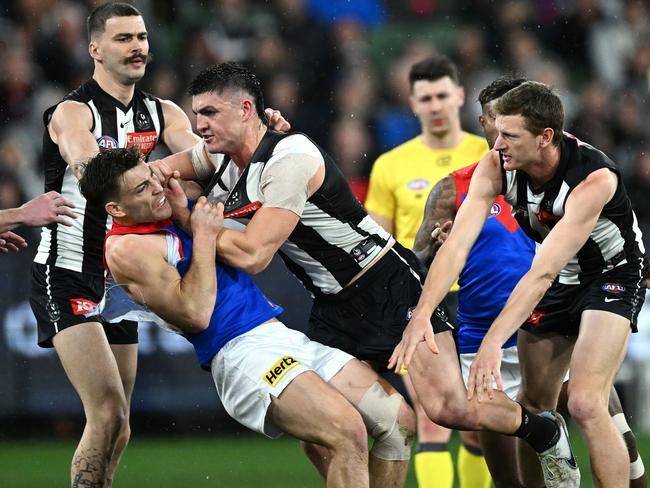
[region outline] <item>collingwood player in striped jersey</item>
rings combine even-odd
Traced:
[[[289,268],[313,294],[314,300],[308,331],[312,339],[343,350],[385,368],[391,352],[399,340],[421,292],[420,265],[413,253],[399,245],[382,227],[368,216],[331,158],[303,134],[278,134],[268,130],[260,120],[263,105],[259,83],[253,74],[241,66],[227,63],[207,68],[198,75],[190,87],[193,111],[197,114],[197,129],[204,139],[204,146],[211,153],[227,154],[217,162],[217,171],[193,152],[173,156],[167,163],[189,177],[213,172],[210,197],[225,204],[226,215],[240,220],[246,226],[243,232],[224,228],[217,239],[217,252],[225,262],[254,273],[264,269],[277,251],[282,255]],[[440,346],[438,355],[422,355],[409,371],[416,391],[431,419],[449,427],[471,430],[486,429],[523,436],[539,453],[560,444],[568,450],[566,434],[550,419],[524,412],[517,403],[503,395],[496,401],[473,406],[467,401],[451,331],[442,314],[431,309],[427,324]],[[380,424],[367,424],[369,433],[377,438],[371,451],[371,486],[402,486],[408,465],[403,435],[414,426],[414,414],[389,386],[378,382],[366,385],[358,378],[350,378],[349,387],[357,390],[352,397],[361,399],[357,405],[385,415],[384,425],[392,426],[384,436],[378,431]],[[327,472],[327,455],[313,445],[308,452],[323,474]],[[379,450],[388,440],[393,448]],[[175,213],[183,221],[182,206]],[[440,383],[440,388],[434,389],[432,382]]]
[[[144,75],[149,53],[146,27],[140,13],[131,4],[109,3],[95,9],[88,18],[89,51],[94,63],[93,78],[64,98],[62,102],[46,111],[43,150],[46,190],[56,190],[74,204],[76,218],[70,227],[55,223],[44,228],[39,249],[32,268],[32,293],[30,301],[37,320],[39,346],[55,348],[67,375],[82,401],[86,418],[86,426],[72,461],[72,486],[110,487],[115,469],[129,438],[129,405],[136,374],[137,348],[137,330],[135,322],[104,327],[99,321],[85,316],[103,296],[103,274],[102,253],[104,236],[110,223],[104,210],[88,204],[80,194],[77,185],[83,163],[101,148],[137,146],[143,154],[149,154],[161,140],[173,151],[184,150],[198,141],[184,112],[172,102],[160,100],[135,88],[135,84]]]
[[[614,378],[622,362],[630,333],[636,331],[636,319],[644,298],[648,265],[636,219],[616,165],[602,152],[562,132],[563,108],[560,99],[545,84],[526,82],[502,95],[495,105],[497,136],[493,150],[481,160],[473,176],[468,194],[456,217],[451,233],[432,263],[422,296],[401,342],[394,352],[392,364],[408,363],[414,351],[427,336],[428,313],[439,303],[463,266],[496,197],[503,193],[521,228],[539,244],[531,269],[520,280],[503,309],[488,331],[470,368],[468,397],[494,396],[493,381],[502,390],[500,373],[501,345],[523,324],[523,330],[517,339],[523,381],[520,397],[533,410],[555,409],[564,377],[570,366],[568,409],[580,428],[589,447],[593,476],[602,486],[628,486],[630,463],[623,440],[608,412],[608,399]],[[571,473],[567,463],[560,463],[552,486],[564,483]]]

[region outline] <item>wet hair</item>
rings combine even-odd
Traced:
[[[504,95],[505,93],[527,81],[525,78],[516,78],[510,75],[505,75],[496,79],[484,88],[480,93],[478,97],[478,100],[482,107],[491,102]]]
[[[88,17],[86,23],[88,39],[91,40],[105,31],[106,23],[109,19],[115,17],[142,16],[140,12],[137,8],[130,4],[117,2],[118,3],[107,3],[99,6],[92,11]]]
[[[120,196],[121,182],[124,173],[137,166],[142,160],[142,155],[136,147],[129,148],[103,149],[94,157],[84,164],[84,170],[78,184],[81,193],[89,203],[95,206],[102,207],[108,202],[117,200]]]
[[[191,83],[188,90],[189,95],[193,96],[211,92],[221,94],[225,91],[235,91],[239,90],[243,91],[253,99],[258,117],[266,124],[266,117],[264,113],[264,103],[262,91],[260,84],[256,76],[252,72],[242,65],[237,63],[229,62],[207,67],[198,74]]]
[[[457,85],[460,83],[460,80],[457,66],[445,55],[436,55],[419,62],[413,65],[409,73],[409,83],[412,90],[415,82],[420,80],[435,81],[447,76]]]
[[[510,90],[500,97],[495,106],[495,110],[498,115],[521,115],[524,119],[524,128],[535,135],[540,135],[546,127],[554,130],[553,143],[557,145],[562,140],[563,134],[564,111],[560,98],[545,84],[532,81],[526,81],[517,87]]]

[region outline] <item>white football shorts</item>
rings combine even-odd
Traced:
[[[283,432],[266,417],[272,396],[278,397],[294,378],[306,371],[314,371],[327,383],[354,357],[344,352],[312,341],[301,332],[288,328],[278,320],[271,320],[228,342],[212,360],[211,369],[217,392],[224,407],[231,417],[250,429],[272,438],[279,437]]]
[[[521,374],[519,366],[518,354],[516,345],[503,349],[501,365],[501,375],[504,388],[504,393],[511,399],[516,401],[521,382]],[[460,359],[463,378],[466,387],[468,383],[470,366],[477,353],[460,354]]]

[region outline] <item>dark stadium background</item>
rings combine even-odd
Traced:
[[[235,59],[251,66],[263,82],[267,105],[281,110],[296,130],[305,131],[333,155],[352,184],[362,190],[375,157],[418,133],[417,122],[408,108],[406,74],[410,65],[436,50],[450,55],[459,65],[467,96],[463,116],[465,130],[477,132],[477,91],[501,73],[512,72],[556,86],[566,107],[568,131],[604,150],[619,163],[648,244],[650,233],[650,18],[648,3],[642,0],[476,0],[468,3],[449,0],[226,0],[216,1],[151,0],[133,2],[144,14],[154,58],[140,86],[161,97],[175,100],[190,113],[185,88],[196,71],[209,64]],[[318,486],[317,478],[293,441],[272,441],[244,432],[222,411],[209,376],[197,367],[192,350],[179,338],[145,324],[140,329],[139,371],[132,406],[133,437],[117,476],[118,486],[307,486]],[[28,304],[30,263],[38,242],[38,232],[21,228],[31,244],[27,250],[0,258],[0,487],[65,486],[69,460],[82,426],[82,408],[52,351],[37,348],[35,323]],[[83,20],[95,3],[91,1],[19,0],[0,3],[0,208],[15,207],[42,191],[42,168],[39,159],[43,110],[82,82],[92,72]],[[632,424],[640,435],[642,453],[650,464],[648,400],[650,320],[645,313],[618,382]],[[309,308],[309,297],[278,262],[257,280],[264,290],[287,310],[284,320],[293,327],[303,328]],[[581,458],[586,474],[587,458],[583,451]]]

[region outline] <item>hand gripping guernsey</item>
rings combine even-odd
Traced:
[[[210,200],[224,202],[226,215],[246,224],[264,203],[264,188],[262,184],[266,170],[287,155],[299,156],[303,154],[320,159],[325,167],[325,178],[320,188],[308,198],[297,225],[278,252],[289,269],[313,295],[314,301],[308,332],[311,339],[343,350],[357,357],[385,364],[400,338],[420,295],[423,272],[417,258],[393,239],[384,229],[367,215],[332,159],[304,134],[284,134],[268,131],[260,143],[244,171],[239,176],[236,166],[227,157],[221,162],[207,191]],[[433,321],[435,331],[449,330],[444,313],[438,310]]]
[[[556,172],[552,179],[538,188],[532,186],[526,174],[520,171],[502,171],[503,178],[502,191],[506,200],[513,208],[513,214],[522,229],[534,240],[541,243],[564,214],[565,203],[572,190],[590,174],[602,168],[607,168],[617,175],[618,183],[614,196],[604,207],[588,240],[577,253],[566,265],[523,326],[528,332],[539,333],[552,331],[570,335],[577,335],[581,313],[585,310],[600,310],[612,312],[630,320],[632,330],[636,333],[636,321],[645,296],[645,275],[648,265],[641,233],[629,198],[626,193],[619,170],[614,162],[601,151],[566,133],[561,142],[561,158]]]
[[[247,274],[219,262],[216,267],[217,279],[217,295],[208,327],[199,333],[181,333],[173,324],[169,324],[142,305],[136,304],[116,282],[107,268],[106,291],[98,309],[104,320],[115,322],[122,320],[142,320],[151,321],[166,329],[178,332],[193,345],[201,367],[212,374],[219,397],[230,415],[248,428],[271,437],[278,437],[282,432],[265,418],[272,394],[277,397],[294,378],[305,371],[314,371],[327,382],[353,357],[345,353],[310,341],[304,334],[287,328],[275,318],[283,312],[282,308],[270,302],[256,286]],[[190,236],[167,220],[152,224],[127,226],[114,223],[106,237],[113,235],[163,233],[167,241],[167,262],[175,267],[182,278],[188,271],[192,254],[192,241]]]
[[[32,269],[32,292],[30,300],[39,328],[39,345],[51,348],[53,335],[66,328],[87,321],[84,315],[96,306],[103,294],[103,274],[102,251],[104,237],[112,222],[103,208],[98,208],[88,204],[79,191],[76,177],[60,153],[59,147],[51,140],[47,127],[58,104],[47,109],[44,114],[43,156],[45,177],[45,191],[56,190],[76,205],[73,210],[77,215],[70,227],[55,223],[42,228],[41,239]],[[91,79],[62,99],[84,103],[90,110],[93,119],[91,131],[100,148],[119,148],[135,146],[147,157],[151,153],[162,136],[164,121],[162,109],[159,99],[145,92],[136,89],[130,103],[126,106],[101,89],[95,80]],[[137,330],[133,323],[105,328],[110,343],[137,343]]]

